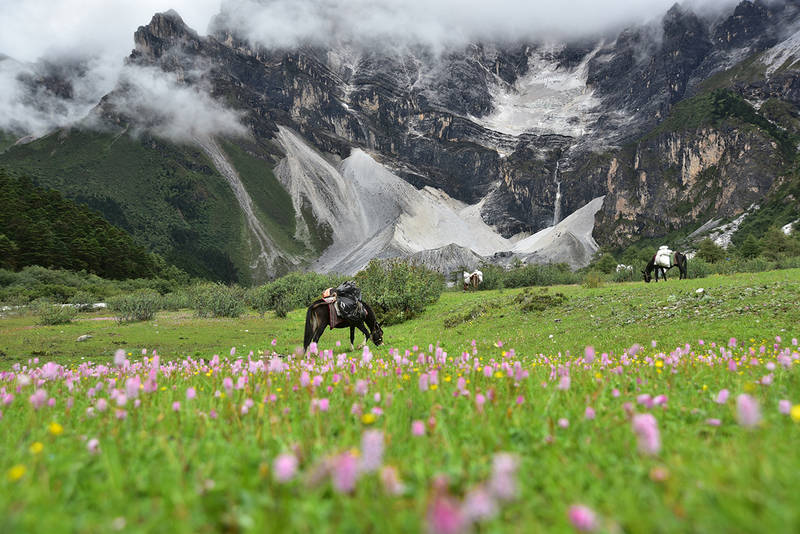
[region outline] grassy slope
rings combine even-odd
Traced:
[[[730,337],[761,339],[776,335],[799,336],[800,310],[800,269],[746,274],[647,284],[640,282],[608,285],[593,290],[571,285],[550,288],[549,293],[562,292],[567,298],[567,304],[541,312],[520,313],[512,299],[522,290],[488,291],[473,293],[447,292],[419,318],[385,329],[386,345],[375,352],[384,356],[391,346],[402,350],[437,342],[452,355],[471,349],[470,343],[475,338],[479,350],[490,350],[498,340],[523,355],[570,350],[575,355],[591,344],[599,350],[619,352],[635,343],[646,345],[655,339],[663,349],[702,339],[720,341]],[[118,347],[139,353],[141,349],[156,350],[167,358],[190,355],[208,358],[214,353],[227,354],[233,345],[240,352],[271,350],[270,340],[278,339],[277,351],[288,354],[301,344],[305,310],[295,310],[282,320],[269,313],[263,318],[253,314],[237,319],[197,319],[189,312],[161,312],[155,322],[119,325],[108,318],[109,312],[99,312],[69,325],[48,327],[36,326],[34,316],[9,317],[0,321],[0,344],[3,366],[35,356],[62,362],[110,357]],[[485,310],[482,316],[449,329],[444,327],[444,319],[477,308]],[[327,331],[321,339],[320,348],[335,348],[336,340],[348,347],[348,330]],[[79,344],[74,340],[84,333],[95,337]],[[704,287],[706,297],[697,298],[696,288]]]

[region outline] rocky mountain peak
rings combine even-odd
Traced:
[[[139,27],[134,34],[135,49],[133,55],[143,55],[159,58],[179,41],[195,41],[199,39],[197,32],[187,26],[178,13],[172,9],[165,12],[155,14],[148,25]]]

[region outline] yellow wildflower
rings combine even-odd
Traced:
[[[372,413],[366,413],[362,415],[361,420],[363,424],[369,425],[374,423],[376,419],[376,416]]]
[[[14,466],[8,471],[7,476],[10,481],[14,482],[18,480],[24,476],[26,472],[25,466],[19,464]]]
[[[800,404],[793,406],[790,411],[790,416],[792,420],[796,422],[800,422]]]
[[[37,455],[35,454],[40,454],[43,450],[44,446],[41,442],[35,441],[37,442],[32,443],[29,449],[32,454]]]
[[[60,424],[56,422],[51,422],[48,426],[48,430],[52,435],[57,436],[61,435],[63,432],[63,426]]]

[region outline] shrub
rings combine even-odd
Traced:
[[[79,312],[83,312],[92,311],[94,308],[95,297],[90,293],[85,291],[78,291],[70,298],[69,303]]]
[[[250,289],[246,295],[247,304],[262,315],[270,310],[275,311],[279,317],[285,317],[288,311],[299,308],[304,308],[320,297],[323,290],[329,287],[336,287],[346,279],[341,275],[326,275],[312,272],[306,273],[295,272],[275,280],[265,285]]]
[[[633,281],[642,280],[642,276],[641,272],[635,269],[624,269],[624,268],[618,271],[615,270],[611,277],[614,282],[629,282]]]
[[[162,296],[161,309],[175,311],[182,309],[191,308],[193,304],[190,294],[187,290],[180,290],[168,293]]]
[[[708,262],[696,256],[693,258],[687,260],[687,274],[688,278],[703,278],[713,274],[714,270],[712,266]]]
[[[494,289],[536,286],[545,286],[561,284],[573,284],[580,281],[579,275],[575,273],[564,263],[548,264],[518,264],[506,270],[499,266],[488,264],[482,264],[480,268],[484,275],[484,281],[478,289]]]
[[[583,287],[588,288],[596,288],[601,287],[603,283],[600,273],[594,272],[588,272],[584,277],[582,283]]]
[[[235,286],[227,286],[220,284],[204,284],[192,288],[192,301],[198,317],[239,317],[245,312],[245,304],[244,300],[245,292],[241,287]]]
[[[146,321],[153,320],[161,305],[161,297],[157,292],[150,290],[141,290],[113,297],[108,301],[108,308],[115,313],[117,322],[121,323],[123,322]]]
[[[77,310],[71,306],[66,306],[58,304],[54,304],[50,301],[46,299],[39,299],[33,303],[33,308],[34,312],[38,317],[38,323],[41,325],[57,325],[70,323],[74,319],[77,314]]]
[[[716,244],[711,239],[707,238],[699,243],[696,256],[710,263],[715,263],[725,258],[726,250]]]
[[[443,289],[444,280],[442,275],[423,266],[396,259],[390,260],[372,260],[365,269],[357,274],[355,279],[362,291],[363,299],[373,308],[379,320],[387,324],[396,324],[409,319],[421,313],[426,306],[437,301]]]
[[[547,288],[542,288],[535,292],[528,288],[515,297],[514,300],[523,312],[528,312],[541,311],[564,304],[567,300],[566,296],[559,292],[552,294],[549,293]]]

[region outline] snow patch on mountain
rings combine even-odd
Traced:
[[[585,56],[581,63],[573,68],[564,67],[554,59],[556,48],[544,49],[534,52],[528,59],[528,73],[513,85],[498,83],[493,95],[494,111],[488,116],[472,119],[487,128],[510,135],[520,135],[524,133],[557,134],[579,137],[587,133],[597,114],[594,110],[601,103],[587,87],[589,63],[602,46],[598,46],[595,50]]]

